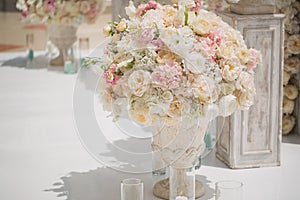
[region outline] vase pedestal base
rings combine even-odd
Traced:
[[[59,56],[55,58],[50,60],[50,65],[56,67],[60,67],[64,66],[64,61],[62,56]]]
[[[164,179],[156,183],[153,188],[153,194],[157,197],[162,199],[169,200],[169,178],[165,179]],[[200,181],[196,180],[195,187],[195,193],[196,199],[201,197],[205,194],[205,190],[203,185]]]

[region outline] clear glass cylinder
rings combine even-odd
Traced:
[[[182,168],[180,169],[170,166],[170,175],[169,179],[170,189],[170,200],[195,200],[195,169],[194,167],[188,168]]]
[[[220,181],[215,184],[215,191],[216,195],[215,196],[215,200],[242,200],[243,198],[243,185],[241,182],[235,181]]]
[[[83,37],[85,38],[79,38],[79,52],[80,66],[84,66],[83,65],[85,61],[85,57],[88,56],[90,48],[89,43],[89,38],[87,37]]]
[[[143,200],[143,184],[142,180],[133,178],[128,178],[130,179],[126,179],[121,182],[121,200]]]
[[[71,49],[65,50],[65,49],[63,50],[64,64],[64,72],[67,74],[72,74],[77,72],[77,66],[78,62],[75,55],[74,51],[76,51],[77,50],[73,47],[69,48]]]
[[[27,68],[31,68],[35,67],[34,58],[34,34],[32,33],[28,33],[30,34],[26,34],[26,39],[27,55],[27,59],[26,66]]]
[[[152,152],[152,173],[154,176],[158,176],[165,175],[166,173],[166,165],[160,153],[158,152]]]

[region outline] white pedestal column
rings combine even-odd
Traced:
[[[245,40],[248,47],[254,48],[260,50],[262,54],[262,64],[255,69],[256,74],[255,81],[255,85],[257,89],[257,94],[255,98],[254,105],[247,111],[239,111],[226,119],[222,134],[218,141],[217,148],[217,157],[226,163],[230,168],[243,168],[280,165],[280,151],[281,139],[282,117],[282,91],[283,49],[283,25],[282,21],[284,16],[280,14],[248,15],[242,15],[231,13],[221,13],[220,16],[233,27],[241,32]]]

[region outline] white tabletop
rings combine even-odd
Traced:
[[[72,108],[72,94],[76,76],[64,74],[61,70],[49,69],[45,66],[38,69],[27,69],[17,64],[20,60],[10,60],[22,54],[2,53],[0,57],[0,62],[10,66],[0,66],[0,200],[53,200],[57,199],[80,200],[120,200],[120,181],[125,178],[136,177],[143,179],[145,186],[145,200],[155,199],[151,193],[153,179],[150,174],[135,175],[122,173],[105,167],[93,159],[82,146],[75,130]],[[282,166],[264,168],[237,170],[228,169],[219,161],[215,159],[213,154],[204,160],[204,164],[197,173],[199,179],[204,180],[208,194],[202,199],[213,199],[214,182],[222,180],[237,180],[244,183],[244,200],[300,200],[299,182],[300,178],[300,145],[282,144]]]

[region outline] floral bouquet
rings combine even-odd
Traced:
[[[100,87],[104,110],[109,111],[116,118],[128,113],[132,120],[144,125],[151,125],[158,121],[164,121],[170,126],[179,122],[183,116],[192,116],[210,115],[211,120],[217,116],[227,116],[240,109],[248,109],[253,103],[255,93],[254,78],[255,74],[253,70],[261,60],[260,53],[254,49],[248,49],[240,33],[221,20],[221,18],[210,12],[201,9],[201,1],[188,0],[188,1],[179,0],[178,5],[161,5],[153,1],[141,5],[136,8],[132,1],[126,9],[129,19],[123,19],[118,23],[108,24],[103,30],[107,36],[111,36],[109,44],[104,48],[104,55],[100,58],[92,58],[85,64],[101,66],[102,73],[100,80]]]
[[[94,23],[99,13],[102,9],[102,0],[18,0],[16,5],[17,9],[21,10],[23,18],[25,22],[34,23],[56,24],[63,25],[71,25],[76,27],[85,22],[90,23]]]

